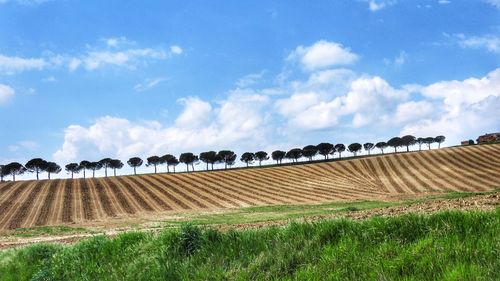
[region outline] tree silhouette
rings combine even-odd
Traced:
[[[206,163],[206,167],[207,171],[209,169],[208,165],[211,164],[211,168],[213,171],[213,165],[218,162],[218,157],[217,152],[213,151],[209,151],[207,152],[202,152],[199,157],[202,162]]]
[[[174,172],[175,174],[175,167],[180,163],[178,159],[174,156],[172,157],[167,159],[167,169],[169,165],[170,166],[173,166]]]
[[[24,174],[27,170],[23,165],[17,162],[13,162],[4,166],[4,171],[5,169],[4,175],[12,175],[13,180],[15,183],[15,176]]]
[[[298,162],[298,158],[299,159],[303,156],[303,152],[302,149],[298,148],[295,148],[290,150],[286,153],[285,158],[290,159],[294,162]]]
[[[255,159],[255,154],[250,152],[246,152],[244,153],[243,153],[240,160],[245,163],[246,163],[247,168],[251,162],[252,164]]]
[[[435,139],[432,137],[427,137],[424,139],[424,143],[427,144],[429,151],[431,148],[431,144],[435,142]]]
[[[317,145],[318,153],[321,155],[323,155],[325,160],[327,160],[329,155],[334,153],[335,151],[334,145],[330,143],[321,143]]]
[[[304,157],[308,158],[309,161],[313,161],[311,160],[318,154],[318,150],[317,146],[313,145],[307,145],[302,149],[302,153]]]
[[[360,143],[353,143],[348,146],[349,153],[350,152],[354,154],[355,157],[360,150],[361,152],[362,146]]]
[[[446,137],[441,135],[436,137],[435,136],[434,142],[438,143],[438,149],[440,148],[440,144],[444,142],[446,138]]]
[[[187,170],[188,173],[189,171],[189,165],[193,165],[192,166],[194,172],[194,168],[193,163],[197,161],[199,157],[190,152],[186,152],[188,153],[182,153],[179,158],[179,161],[182,163],[186,164]]]
[[[117,159],[112,159],[110,162],[109,167],[113,169],[114,173],[114,176],[116,176],[116,170],[119,169],[123,168],[124,165],[121,160]]]
[[[406,135],[402,137],[401,138],[401,144],[407,148],[407,152],[409,152],[409,146],[412,146],[416,144],[416,138],[414,136],[410,135]]]
[[[343,144],[336,144],[334,148],[335,150],[335,151],[339,152],[339,158],[341,158],[341,153],[345,151],[346,149],[345,145]]]
[[[277,151],[273,151],[271,155],[272,159],[276,161],[277,164],[281,164],[282,163],[282,159],[285,158],[286,152],[279,150],[275,150]]]
[[[53,174],[58,174],[62,170],[60,166],[57,163],[53,162],[47,162],[46,167],[45,169],[48,174],[48,178],[50,181],[50,175]]]
[[[90,162],[89,169],[92,170],[93,176],[94,179],[95,177],[95,172],[96,170],[100,170],[103,167],[101,163],[99,162]]]
[[[154,166],[154,172],[156,175],[157,171],[157,165],[160,165],[164,163],[162,159],[158,156],[152,156],[147,158],[147,162],[146,166],[148,167],[150,166]]]
[[[364,150],[368,152],[368,155],[370,155],[370,151],[374,148],[374,144],[372,143],[368,143],[370,142],[366,143],[363,146]]]
[[[133,167],[134,171],[134,175],[136,175],[136,168],[142,166],[143,162],[143,160],[141,158],[137,157],[131,157],[127,162],[127,164],[131,167]]]
[[[237,155],[232,151],[228,150],[220,150],[217,155],[221,162],[223,162],[225,165],[225,169],[227,169],[227,165],[231,163],[231,162],[234,163],[236,159]]]
[[[377,142],[379,143],[375,144],[375,147],[381,150],[382,154],[384,154],[384,149],[387,148],[388,144],[385,142]]]
[[[170,154],[166,154],[166,155],[161,156],[161,160],[162,162],[167,164],[167,173],[171,172],[169,170],[169,166],[171,166],[171,164],[174,158],[176,160],[178,159],[174,156]],[[178,160],[177,163],[178,165]]]
[[[269,159],[268,153],[264,151],[259,151],[255,153],[255,157],[259,162],[259,166],[261,166],[262,161],[265,161]]]
[[[0,165],[0,182],[3,182],[4,181],[3,178],[5,174],[4,175],[5,171],[5,168],[4,170],[5,165]]]
[[[110,158],[105,158],[101,160],[100,159],[99,164],[100,164],[103,169],[104,167],[105,173],[105,177],[109,176],[107,174],[107,169],[111,167],[110,166],[112,159]]]
[[[79,173],[81,169],[80,165],[77,163],[70,163],[65,166],[65,170],[70,173],[71,173],[71,177],[73,180],[75,172],[76,173]]]
[[[424,138],[420,137],[416,139],[416,143],[417,143],[419,147],[419,151],[421,151],[421,148],[422,144],[426,143],[425,142],[424,140],[425,140]]]
[[[86,177],[86,172],[87,168],[89,171],[90,169],[91,162],[87,161],[88,160],[84,160],[80,162],[80,166],[83,171],[84,180]]]
[[[387,143],[389,147],[390,146],[394,148],[394,152],[397,153],[397,147],[401,146],[402,145],[402,141],[400,137],[393,137],[395,138],[391,138]]]
[[[34,173],[36,173],[36,179],[39,180],[39,173],[46,170],[47,164],[48,162],[40,158],[36,158],[29,160],[25,165],[26,170],[27,168],[27,172]]]

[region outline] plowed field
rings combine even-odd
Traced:
[[[206,211],[219,209],[276,204],[308,204],[344,200],[388,200],[392,198],[410,197],[448,191],[463,191],[472,192],[489,191],[500,187],[500,144],[458,147],[418,152],[392,154],[348,160],[290,166],[206,172],[112,177],[101,179],[79,179],[9,182],[0,184],[0,229],[97,221],[104,221],[113,218],[153,215],[159,212]]]

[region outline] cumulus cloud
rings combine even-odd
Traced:
[[[41,70],[45,68],[48,64],[44,58],[25,58],[14,56],[7,56],[0,54],[0,73],[8,74],[12,74],[23,71],[28,70]]]
[[[310,70],[320,69],[337,65],[348,65],[358,61],[359,56],[351,51],[349,48],[345,48],[339,43],[322,40],[310,46],[305,47],[303,46],[298,46],[288,57],[289,61],[299,61],[305,69]]]
[[[165,126],[156,121],[141,121],[137,122],[122,118],[106,116],[97,119],[94,123],[87,127],[79,125],[69,125],[64,132],[64,141],[62,145],[53,155],[54,159],[63,163],[70,161],[77,161],[84,157],[91,159],[99,159],[105,156],[118,157],[122,159],[137,155],[149,155],[171,153],[177,154],[186,150],[220,149],[225,148],[249,147],[264,142],[264,114],[262,109],[269,99],[265,96],[257,93],[237,90],[229,93],[227,98],[214,107],[210,103],[194,97],[179,101],[184,105],[184,109],[172,126]]]
[[[15,93],[14,89],[13,89],[7,85],[1,84],[0,85],[0,105],[5,104],[11,100],[14,97]]]
[[[495,8],[500,9],[500,0],[486,0],[484,1],[490,4],[495,7]]]

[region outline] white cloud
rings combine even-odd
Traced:
[[[47,66],[47,62],[42,58],[33,58],[11,57],[0,54],[0,73],[11,74],[27,70],[41,70]]]
[[[442,5],[450,4],[452,2],[448,0],[439,0],[438,3]]]
[[[500,0],[486,0],[484,1],[490,4],[499,9],[500,9]]]
[[[324,68],[337,65],[348,65],[358,61],[359,56],[352,52],[349,48],[345,48],[339,43],[322,40],[308,47],[298,46],[288,57],[288,61],[299,61],[305,69],[312,70]]]
[[[139,83],[134,86],[134,90],[137,92],[141,92],[145,91],[154,87],[160,83],[167,80],[167,78],[161,77],[157,77],[159,78],[147,79],[141,83]]]
[[[8,3],[9,2],[13,2],[22,5],[30,6],[34,6],[46,3],[51,1],[53,0],[0,0],[0,4]]]
[[[406,63],[406,62],[408,58],[408,54],[404,51],[400,51],[399,53],[393,60],[386,58],[383,60],[386,65],[395,65],[393,66],[399,67]]]
[[[1,104],[5,104],[8,102],[14,97],[15,93],[14,89],[13,89],[7,85],[1,84],[0,85],[0,106]]]
[[[245,88],[253,85],[257,83],[263,76],[263,75],[267,72],[264,70],[258,73],[254,73],[246,75],[239,79],[236,83],[237,86],[241,88]]]
[[[467,36],[463,34],[458,34],[456,36],[461,47],[466,48],[483,48],[491,52],[496,53],[500,53],[500,35],[496,34],[490,34],[479,36]]]
[[[183,49],[180,46],[174,45],[170,47],[170,51],[172,54],[179,55],[183,53]]]
[[[434,108],[432,103],[424,100],[425,101],[411,101],[399,104],[397,107],[393,121],[400,124],[405,124],[411,121],[416,121],[420,120],[425,117],[426,118],[430,116],[434,112]]]
[[[370,11],[375,12],[387,7],[391,6],[396,4],[398,2],[395,0],[368,0],[368,6]]]
[[[94,123],[87,127],[79,125],[71,125],[66,128],[64,134],[64,143],[53,155],[54,159],[62,163],[82,160],[83,157],[90,159],[99,159],[105,156],[126,159],[132,156],[146,156],[156,154],[172,153],[176,154],[189,150],[219,149],[226,148],[240,148],[254,146],[264,142],[264,118],[263,107],[267,102],[268,97],[252,92],[233,91],[213,109],[209,103],[196,98],[190,98],[183,100],[184,110],[177,119],[174,125],[167,127],[156,121],[135,122],[122,118],[106,116],[97,119]]]
[[[37,142],[31,141],[21,141],[13,145],[8,146],[8,151],[11,152],[16,152],[20,150],[27,150],[34,151],[38,149],[39,148],[39,144]]]
[[[43,77],[42,82],[48,83],[52,83],[57,81],[57,80],[54,76],[50,76],[45,78],[44,79]]]

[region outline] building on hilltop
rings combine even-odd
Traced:
[[[498,133],[494,133],[482,135],[477,139],[477,143],[480,144],[492,142],[496,141],[500,141],[500,132],[496,132]]]
[[[474,141],[472,140],[465,140],[467,141],[462,141],[461,144],[462,146],[467,145],[473,145],[474,143]]]

